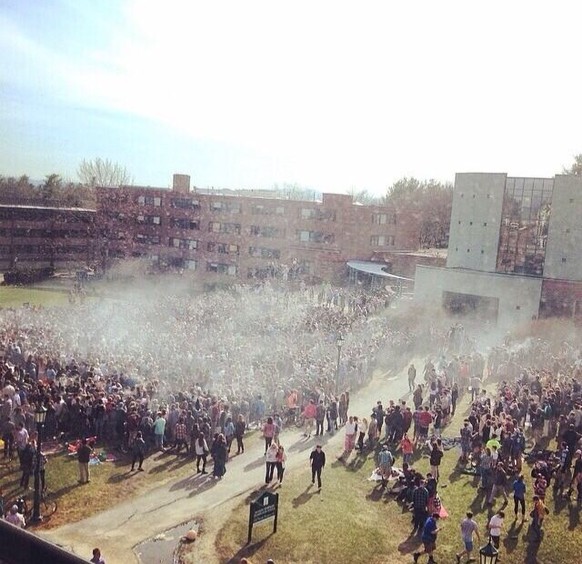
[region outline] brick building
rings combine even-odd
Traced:
[[[276,277],[339,281],[346,275],[346,261],[353,259],[369,260],[375,251],[400,250],[415,250],[418,245],[418,227],[414,219],[398,216],[392,207],[355,205],[349,195],[323,194],[322,201],[304,201],[244,194],[221,193],[190,189],[190,178],[185,175],[175,175],[171,190],[146,187],[97,188],[97,222],[99,226],[97,241],[101,254],[103,266],[107,268],[120,259],[139,258],[161,268],[176,268],[195,271],[207,279],[234,277],[243,280],[257,278]]]
[[[0,204],[0,270],[9,270],[15,266],[34,267],[56,266],[61,267],[92,263],[100,255],[95,238],[96,209],[73,208],[55,205],[48,206],[41,201],[35,202],[7,202]]]

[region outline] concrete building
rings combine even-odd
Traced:
[[[417,266],[415,280],[415,301],[427,305],[441,307],[452,312],[472,315],[504,327],[518,325],[537,317],[566,316],[582,319],[582,227],[578,217],[582,207],[582,178],[558,174],[553,178],[514,178],[501,173],[458,173],[455,182],[446,267]]]
[[[262,196],[203,191],[190,188],[190,178],[186,175],[175,175],[172,190],[145,187],[97,188],[97,222],[99,226],[98,240],[103,267],[109,267],[116,259],[139,258],[157,268],[176,268],[194,271],[207,280],[236,278],[244,280],[274,277],[340,282],[347,274],[347,260],[369,260],[376,251],[401,250],[416,250],[418,245],[418,225],[414,219],[397,215],[395,208],[384,206],[367,206],[355,204],[350,195],[324,194],[321,201],[304,201]]]

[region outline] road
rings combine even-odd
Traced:
[[[261,485],[264,479],[263,440],[256,438],[247,448],[243,455],[233,457],[227,466],[227,473],[222,480],[216,481],[209,476],[197,475],[194,470],[192,476],[167,483],[134,499],[117,504],[113,499],[111,509],[74,523],[41,533],[44,538],[62,546],[82,557],[90,558],[94,547],[99,546],[108,564],[127,564],[140,562],[134,551],[136,545],[219,506],[227,500],[244,495]],[[351,397],[349,414],[368,417],[377,400],[382,400],[386,406],[389,399],[409,399],[406,372],[405,368],[400,374],[382,373],[377,370],[371,383]],[[316,438],[304,439],[298,429],[288,429],[281,434],[281,441],[288,450],[287,473],[300,466],[306,467],[308,454],[315,445]],[[344,434],[342,429],[333,435],[326,434],[322,442],[326,442],[328,455],[342,452]],[[418,366],[422,366],[421,361],[416,359]]]

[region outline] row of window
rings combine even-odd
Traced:
[[[16,228],[14,229],[0,229],[0,236],[6,237],[11,236],[17,237],[40,238],[47,238],[56,239],[60,238],[64,239],[71,238],[87,238],[90,234],[90,229],[81,230],[67,229],[69,230],[55,229],[43,229],[21,228]]]
[[[23,254],[44,255],[50,256],[55,254],[59,255],[74,254],[84,254],[88,252],[88,246],[62,245],[55,246],[45,245],[15,245],[11,246],[0,246],[0,253],[7,255],[12,251],[15,255]]]
[[[314,208],[301,208],[300,213],[301,219],[309,220],[312,219],[323,221],[336,221],[336,211],[316,207]],[[230,201],[214,200],[209,203],[209,210],[213,212],[240,214],[242,209],[240,203],[236,201]],[[282,206],[266,206],[263,204],[253,204],[250,211],[254,215],[285,215],[285,208]],[[179,209],[198,210],[201,208],[200,201],[196,199],[184,198],[172,198],[170,201],[170,207]],[[396,215],[385,213],[374,213],[371,217],[372,224],[382,225],[391,224],[396,224]],[[142,206],[148,206],[161,207],[161,197],[153,196],[138,196],[138,204]]]

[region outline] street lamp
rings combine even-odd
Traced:
[[[499,551],[494,547],[491,541],[491,537],[490,537],[487,545],[481,548],[479,552],[479,560],[480,564],[497,564],[498,560]]]
[[[344,340],[343,335],[339,334],[336,339],[336,344],[338,353],[337,357],[336,376],[336,384],[335,389],[336,395],[338,394],[339,388],[340,365],[341,359],[341,351]]]
[[[46,419],[47,409],[39,403],[34,413],[34,419],[37,429],[37,441],[36,462],[34,476],[34,494],[33,513],[31,519],[31,523],[38,523],[42,521],[42,517],[40,514],[40,499],[41,495],[40,486],[41,449],[42,433]]]

